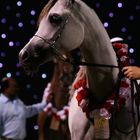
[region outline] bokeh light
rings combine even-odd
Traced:
[[[104,25],[105,29],[106,28],[109,26],[108,22],[105,22]]]
[[[134,49],[132,48],[130,48],[129,51],[130,53],[134,53]]]
[[[118,4],[118,8],[122,8],[123,5],[120,1]]]
[[[44,79],[48,77],[47,76],[44,72],[42,75],[43,80]]]
[[[38,130],[39,126],[38,128],[38,125],[35,125],[34,128],[36,130]]]
[[[3,66],[2,62],[1,64],[0,62],[0,68],[4,67]]]
[[[109,14],[109,18],[110,16],[111,18],[114,17],[114,13],[112,12],[110,12]]]
[[[22,2],[20,1],[18,1],[17,4],[17,6],[22,6]]]
[[[11,77],[12,75],[9,71],[6,75],[7,77]]]
[[[5,39],[6,38],[6,34],[4,32],[2,35],[1,33],[1,38]]]
[[[30,14],[33,16],[36,14],[35,10],[31,10]]]
[[[18,25],[20,28],[23,27],[23,23],[21,22],[19,22]]]
[[[1,21],[1,23],[5,24],[7,20],[4,18],[2,18]]]
[[[10,41],[9,44],[9,46],[14,46],[14,42],[12,41]]]

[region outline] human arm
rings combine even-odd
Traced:
[[[134,66],[127,66],[123,68],[122,71],[123,71],[125,76],[130,79],[140,79],[140,67]]]
[[[51,85],[52,84],[48,83],[46,88],[45,88],[42,100],[42,102],[40,103],[28,106],[24,107],[27,109],[25,109],[26,111],[26,115],[27,119],[29,117],[31,117],[39,113],[39,112],[43,111],[43,109],[48,105],[46,104],[50,101],[51,97],[51,88],[50,90]]]
[[[31,117],[37,114],[42,111],[43,111],[43,109],[47,106],[47,102],[42,101],[41,103],[33,104],[34,105],[25,106],[26,115],[26,119],[27,118]]]

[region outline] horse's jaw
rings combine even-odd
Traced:
[[[30,59],[23,60],[24,54],[25,56],[25,51],[22,49],[19,54],[19,62],[20,64],[28,75],[32,75],[32,74],[37,72],[39,68],[40,64],[41,63],[36,63],[38,62],[34,63],[35,60],[30,58]]]

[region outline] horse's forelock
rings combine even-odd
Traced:
[[[42,10],[39,16],[38,23],[37,21],[37,26],[38,26],[43,17],[48,14],[49,10],[53,7],[58,0],[49,0],[49,1],[46,5]],[[71,1],[72,5],[75,1],[76,0],[69,0],[70,3]]]
[[[37,21],[37,26],[38,26],[43,17],[48,14],[49,11],[57,1],[58,0],[49,0],[49,1],[42,10],[39,16],[38,23]]]

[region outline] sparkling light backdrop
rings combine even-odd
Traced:
[[[37,28],[36,27],[36,23],[40,12],[43,7],[47,2],[47,0],[44,1],[40,0],[19,1],[15,0],[7,1],[9,0],[1,0],[0,3],[0,79],[5,76],[14,76],[18,77],[23,85],[23,91],[24,95],[22,94],[22,98],[26,104],[29,104],[37,102],[41,100],[42,93],[44,88],[46,84],[50,79],[52,74],[53,69],[53,65],[51,62],[42,66],[37,74],[32,77],[31,76],[27,76],[23,69],[20,66],[18,62],[18,54],[21,49],[29,40],[35,32]],[[88,5],[96,11],[100,18],[110,37],[111,38],[117,36],[122,37],[129,46],[130,55],[132,59],[133,65],[140,65],[140,6],[140,0],[127,1],[117,0],[84,0]],[[30,132],[27,137],[27,139],[37,139],[37,133],[34,133],[34,131],[37,131],[36,118],[29,121],[26,129],[31,131]]]

